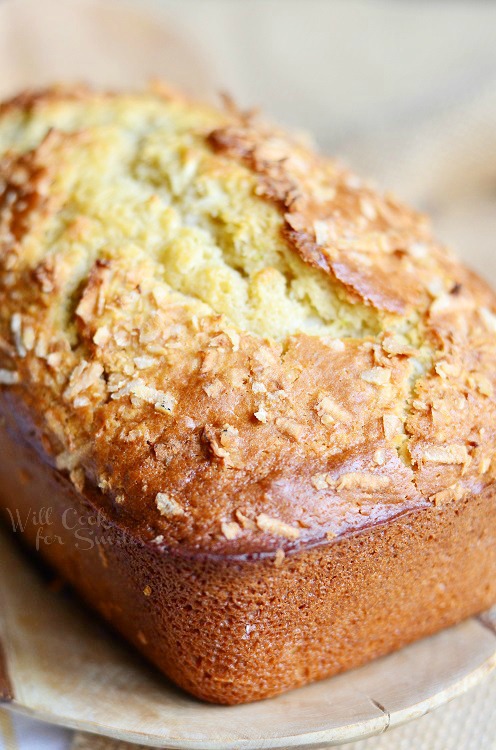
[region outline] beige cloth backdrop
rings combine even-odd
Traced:
[[[241,105],[259,104],[274,117],[294,127],[313,131],[322,150],[344,156],[355,168],[374,177],[432,215],[440,235],[454,245],[469,262],[496,284],[496,3],[473,0],[227,0],[7,0],[0,0],[0,97],[25,87],[62,79],[84,80],[111,87],[138,86],[151,77],[164,77],[193,94],[212,98],[219,89],[234,92]],[[496,749],[496,677],[436,713],[384,736],[352,745],[357,750],[489,750]],[[14,724],[4,714],[0,715],[0,748],[67,748],[71,739],[68,733],[15,719]],[[73,741],[76,749],[114,750],[123,745],[80,736]]]

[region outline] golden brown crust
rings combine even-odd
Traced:
[[[348,534],[406,511],[481,492],[494,484],[496,308],[493,294],[433,240],[426,220],[280,132],[232,110],[220,113],[154,94],[107,97],[80,90],[76,95],[57,90],[18,98],[0,110],[0,241],[2,248],[0,319],[5,357],[2,379],[31,410],[55,462],[80,487],[85,481],[102,489],[113,502],[115,517],[150,536],[162,535],[167,545],[214,554],[238,555],[292,549]],[[300,329],[281,328],[281,336],[264,334],[272,293],[284,274],[270,263],[237,270],[250,244],[259,241],[287,270],[283,300],[290,310],[307,310],[307,268],[313,287],[336,306],[339,329],[314,306],[315,333],[307,311]],[[191,257],[206,240],[232,265],[207,267],[193,292],[184,280]],[[222,297],[224,286],[235,283],[248,289],[244,319]],[[160,242],[172,233],[179,213],[184,223],[175,267]],[[169,127],[179,145],[165,166],[154,139]],[[216,190],[222,194],[204,226],[195,227]],[[90,194],[101,172],[101,193]],[[194,202],[187,179],[195,184]]]
[[[488,607],[496,599],[496,507],[493,491],[401,514],[396,520],[285,556],[280,546],[277,555],[254,559],[185,555],[182,547],[165,552],[159,540],[147,543],[116,522],[104,496],[87,490],[82,495],[69,480],[43,462],[25,442],[30,422],[20,427],[13,395],[0,397],[0,412],[7,425],[0,433],[0,458],[1,508],[22,519],[36,517],[37,522],[24,524],[24,536],[68,580],[99,613],[177,684],[204,700],[231,704],[264,698],[359,665]],[[32,513],[45,507],[45,513]]]

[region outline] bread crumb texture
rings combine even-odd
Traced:
[[[302,141],[230,106],[218,111],[157,90],[131,95],[98,94],[84,89],[55,89],[22,95],[0,106],[0,348],[0,383],[4,396],[28,408],[49,457],[77,488],[96,487],[114,515],[150,541],[161,537],[165,546],[216,554],[274,553],[280,565],[285,552],[307,543],[326,542],[418,507],[445,504],[466,494],[477,493],[494,482],[496,339],[496,307],[493,292],[434,239],[426,219],[314,151]]]

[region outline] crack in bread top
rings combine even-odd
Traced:
[[[153,92],[136,95],[67,94],[61,89],[17,98],[0,109],[0,235],[1,255],[0,314],[3,358],[0,381],[29,407],[52,463],[80,490],[96,486],[113,506],[113,514],[149,540],[159,538],[164,545],[231,554],[269,552],[337,538],[421,506],[440,505],[493,484],[495,344],[496,322],[493,293],[433,238],[426,219],[313,151],[301,141],[232,108],[224,112]]]

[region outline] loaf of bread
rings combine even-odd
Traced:
[[[426,219],[314,151],[302,138],[288,135],[228,103],[219,111],[161,89],[128,95],[58,88],[19,96],[0,107],[0,381],[0,502],[6,518],[34,514],[22,533],[104,618],[178,685],[209,702],[238,703],[267,697],[361,664],[480,611],[496,601],[495,401],[496,359],[496,299],[491,290],[434,239]]]

